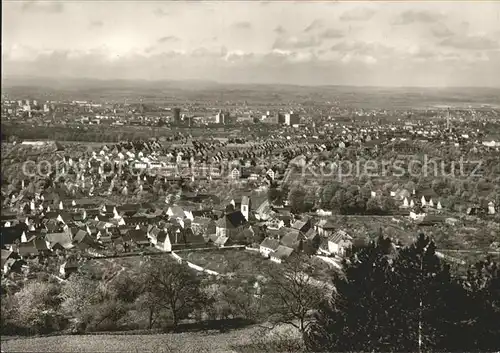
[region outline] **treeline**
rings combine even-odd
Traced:
[[[135,128],[134,130],[128,130],[110,126],[104,126],[79,128],[62,126],[38,126],[34,127],[26,124],[20,125],[6,125],[2,124],[2,141],[19,140],[28,140],[47,139],[59,141],[96,142],[108,142],[131,141],[143,141],[154,137],[158,138],[167,134],[168,132],[164,130]]]
[[[337,214],[350,215],[348,214],[369,215],[384,215],[389,214],[397,208],[392,197],[384,195],[371,196],[371,189],[368,187],[362,187],[355,185],[350,185],[334,182],[323,187],[315,188],[306,188],[299,184],[293,185],[288,193],[288,200],[293,212],[298,213],[308,212],[318,208],[335,211]],[[273,201],[280,200],[281,196],[277,189],[269,190],[269,198]]]
[[[440,201],[446,209],[459,212],[465,212],[464,207],[475,204],[485,209],[491,200],[497,205],[500,204],[500,187],[496,180],[484,177],[458,179],[450,177],[426,178],[415,178],[404,183],[392,182],[376,185],[365,177],[345,182],[333,181],[323,186],[313,187],[305,187],[301,184],[295,183],[290,186],[290,190],[279,189],[275,186],[270,188],[268,195],[269,201],[279,203],[287,198],[293,211],[298,213],[307,212],[320,208],[333,211],[338,214],[377,215],[384,215],[391,214],[399,208],[400,204],[396,204],[394,197],[390,196],[391,191],[398,192],[407,192],[406,196],[409,202],[413,197],[414,202],[421,201],[412,193],[414,189],[418,192],[423,190],[427,194],[435,194],[434,203]],[[377,194],[372,198],[372,191]]]

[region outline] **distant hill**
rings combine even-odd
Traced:
[[[158,103],[169,101],[187,102],[192,101],[241,101],[246,100],[249,104],[258,103],[277,105],[284,103],[328,104],[337,101],[344,105],[368,109],[398,109],[423,108],[436,106],[467,107],[493,106],[500,108],[500,88],[423,88],[411,87],[389,88],[342,86],[311,86],[255,84],[229,84],[206,81],[189,80],[183,81],[112,80],[80,79],[50,79],[31,77],[7,77],[2,80],[2,92],[16,99],[22,97],[31,97],[50,100],[99,100],[136,102],[140,100]]]

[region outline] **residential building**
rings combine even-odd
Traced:
[[[343,230],[339,230],[334,233],[327,238],[325,238],[320,245],[319,252],[329,255],[337,255],[341,256],[345,255],[346,250],[352,246],[352,242],[353,238]]]
[[[270,260],[276,263],[281,263],[285,261],[294,253],[294,249],[290,248],[286,246],[280,245],[276,250],[270,254]]]
[[[262,241],[262,242],[259,247],[259,252],[260,250],[261,255],[267,258],[271,256],[269,255],[278,249],[277,248],[281,245],[280,244],[279,240],[268,237]]]

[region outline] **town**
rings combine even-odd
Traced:
[[[500,219],[497,211],[500,200],[498,155],[500,150],[498,110],[492,109],[468,111],[442,109],[410,121],[392,118],[383,124],[361,118],[336,116],[321,117],[271,111],[249,121],[235,119],[238,109],[204,119],[211,134],[193,136],[200,123],[196,118],[188,121],[179,108],[172,108],[173,115],[166,115],[167,125],[156,130],[161,137],[140,138],[113,142],[92,142],[21,138],[26,131],[22,126],[46,117],[64,134],[83,127],[84,121],[69,123],[54,118],[61,105],[47,102],[42,110],[30,109],[39,105],[37,100],[6,101],[3,113],[7,114],[7,129],[2,128],[2,254],[2,282],[14,289],[23,279],[36,279],[42,274],[60,283],[67,282],[72,274],[105,266],[106,271],[124,271],[123,259],[166,256],[207,276],[217,278],[238,275],[236,260],[242,273],[261,274],[260,266],[280,266],[300,260],[315,268],[315,280],[324,283],[330,271],[341,271],[343,260],[353,246],[366,246],[381,236],[389,237],[399,246],[408,246],[422,230],[436,242],[437,256],[465,269],[467,264],[485,257],[498,256],[500,248]],[[75,107],[101,109],[101,104],[77,102]],[[90,121],[109,120],[98,113]],[[133,119],[123,121],[122,126],[133,125]],[[396,174],[396,162],[404,171]],[[416,159],[421,169],[411,168]],[[110,134],[123,136],[120,131],[114,130]],[[113,125],[121,118],[112,117]]]
[[[0,315],[2,352],[212,352],[231,353],[282,352],[498,352],[500,329],[500,91],[495,72],[499,70],[498,3],[413,2],[409,3],[358,2],[204,1],[155,1],[87,2],[37,1],[3,1],[1,122]]]

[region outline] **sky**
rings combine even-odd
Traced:
[[[500,2],[493,1],[457,2],[422,1],[418,2],[347,1],[343,2],[281,1],[89,1],[38,1],[2,0],[2,77],[29,76],[61,78],[208,80],[231,83],[271,83],[313,85],[468,87],[500,87]]]

